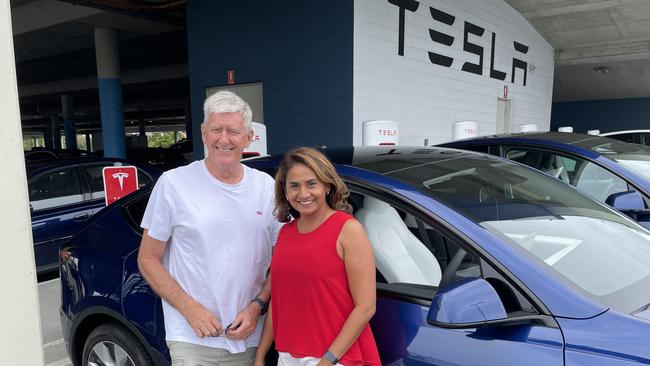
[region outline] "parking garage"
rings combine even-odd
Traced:
[[[646,129],[645,117],[650,107],[647,84],[650,31],[650,6],[640,1],[479,1],[387,0],[331,2],[326,5],[314,2],[100,1],[7,0],[1,24],[3,65],[1,110],[5,111],[2,132],[7,138],[4,167],[23,174],[25,151],[81,150],[109,157],[129,158],[129,153],[169,146],[184,139],[192,144],[192,160],[204,157],[199,125],[203,122],[202,101],[217,90],[232,89],[253,107],[253,120],[266,126],[268,153],[279,153],[298,145],[345,147],[364,144],[364,124],[375,121],[392,122],[385,127],[365,132],[394,137],[399,145],[423,146],[446,142],[454,137],[454,125],[470,122],[470,134],[486,135],[534,129],[541,132],[570,126],[574,132]],[[17,315],[1,323],[6,330],[2,348],[14,364],[41,364],[40,339],[38,305],[21,307],[35,302],[35,278],[30,244],[9,252],[19,259],[3,272],[19,279],[3,288],[20,296],[4,309]],[[11,241],[32,243],[24,179],[4,179],[4,192],[24,192],[1,200],[14,214],[2,230]],[[15,334],[22,334],[31,341],[18,345]],[[45,357],[47,364],[63,361]]]

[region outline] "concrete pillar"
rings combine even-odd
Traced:
[[[138,121],[139,132],[139,136],[146,136],[146,122],[144,118],[140,117]]]
[[[0,196],[0,205],[4,213],[0,227],[0,236],[5,243],[12,243],[3,247],[3,255],[5,259],[0,267],[0,291],[3,295],[0,304],[0,353],[4,365],[43,365],[43,355],[37,286],[29,209],[17,86],[12,32],[10,2],[6,0],[0,0],[0,110],[3,120],[0,124],[0,135],[4,139],[0,148],[0,165],[4,171],[11,172],[6,179],[0,179],[0,192],[6,192]]]
[[[62,109],[62,113],[64,124],[64,129],[66,144],[66,148],[68,149],[77,150],[76,131],[73,120],[73,100],[72,96],[64,93],[61,97]]]
[[[44,132],[44,136],[45,148],[50,150],[54,148],[53,143],[53,127],[51,123],[52,122],[46,122]]]
[[[59,120],[58,116],[54,115],[50,117],[50,121],[52,128],[53,149],[61,149],[62,147],[60,135],[60,129]]]
[[[104,150],[104,156],[109,157],[126,158],[125,133],[123,114],[123,105],[120,73],[119,46],[117,34],[116,30],[101,28],[97,28],[94,33],[95,37],[96,58],[100,101],[101,120]]]

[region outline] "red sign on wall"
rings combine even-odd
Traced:
[[[233,85],[235,84],[234,71],[235,70],[228,70],[227,73],[227,84],[229,85]]]
[[[112,166],[112,167],[103,167],[103,179],[105,191],[105,196],[106,206],[129,194],[137,190],[138,189],[137,168],[133,166]]]

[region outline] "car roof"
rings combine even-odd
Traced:
[[[627,130],[613,131],[601,133],[600,136],[607,136],[624,134],[643,133],[650,133],[650,129],[638,129],[634,130]]]
[[[357,166],[384,160],[388,157],[393,159],[406,160],[425,157],[433,159],[447,159],[451,157],[466,156],[473,156],[482,155],[489,159],[499,159],[499,158],[479,153],[453,149],[442,147],[389,145],[385,146],[364,146],[342,147],[329,148],[325,147],[317,148],[329,158],[332,163],[340,165]],[[282,160],[283,154],[273,154],[275,155],[253,158],[246,161]],[[375,171],[381,174],[381,171]]]
[[[81,164],[109,162],[121,162],[129,165],[133,165],[146,171],[151,174],[160,175],[159,170],[146,164],[130,162],[126,160],[117,158],[82,157],[71,157],[69,158],[60,158],[53,160],[46,160],[26,163],[26,169],[28,177],[53,168],[57,168]]]
[[[481,136],[459,140],[448,142],[439,145],[444,146],[448,144],[479,141],[497,141],[507,139],[520,139],[533,140],[550,141],[562,143],[573,144],[584,141],[602,138],[601,136],[578,133],[572,133],[548,131],[549,132],[526,132],[510,133],[490,135]]]

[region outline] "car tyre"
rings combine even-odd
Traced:
[[[120,325],[110,323],[99,326],[91,332],[86,340],[83,351],[82,366],[105,365],[144,366],[151,366],[152,363],[144,347],[133,334]]]

